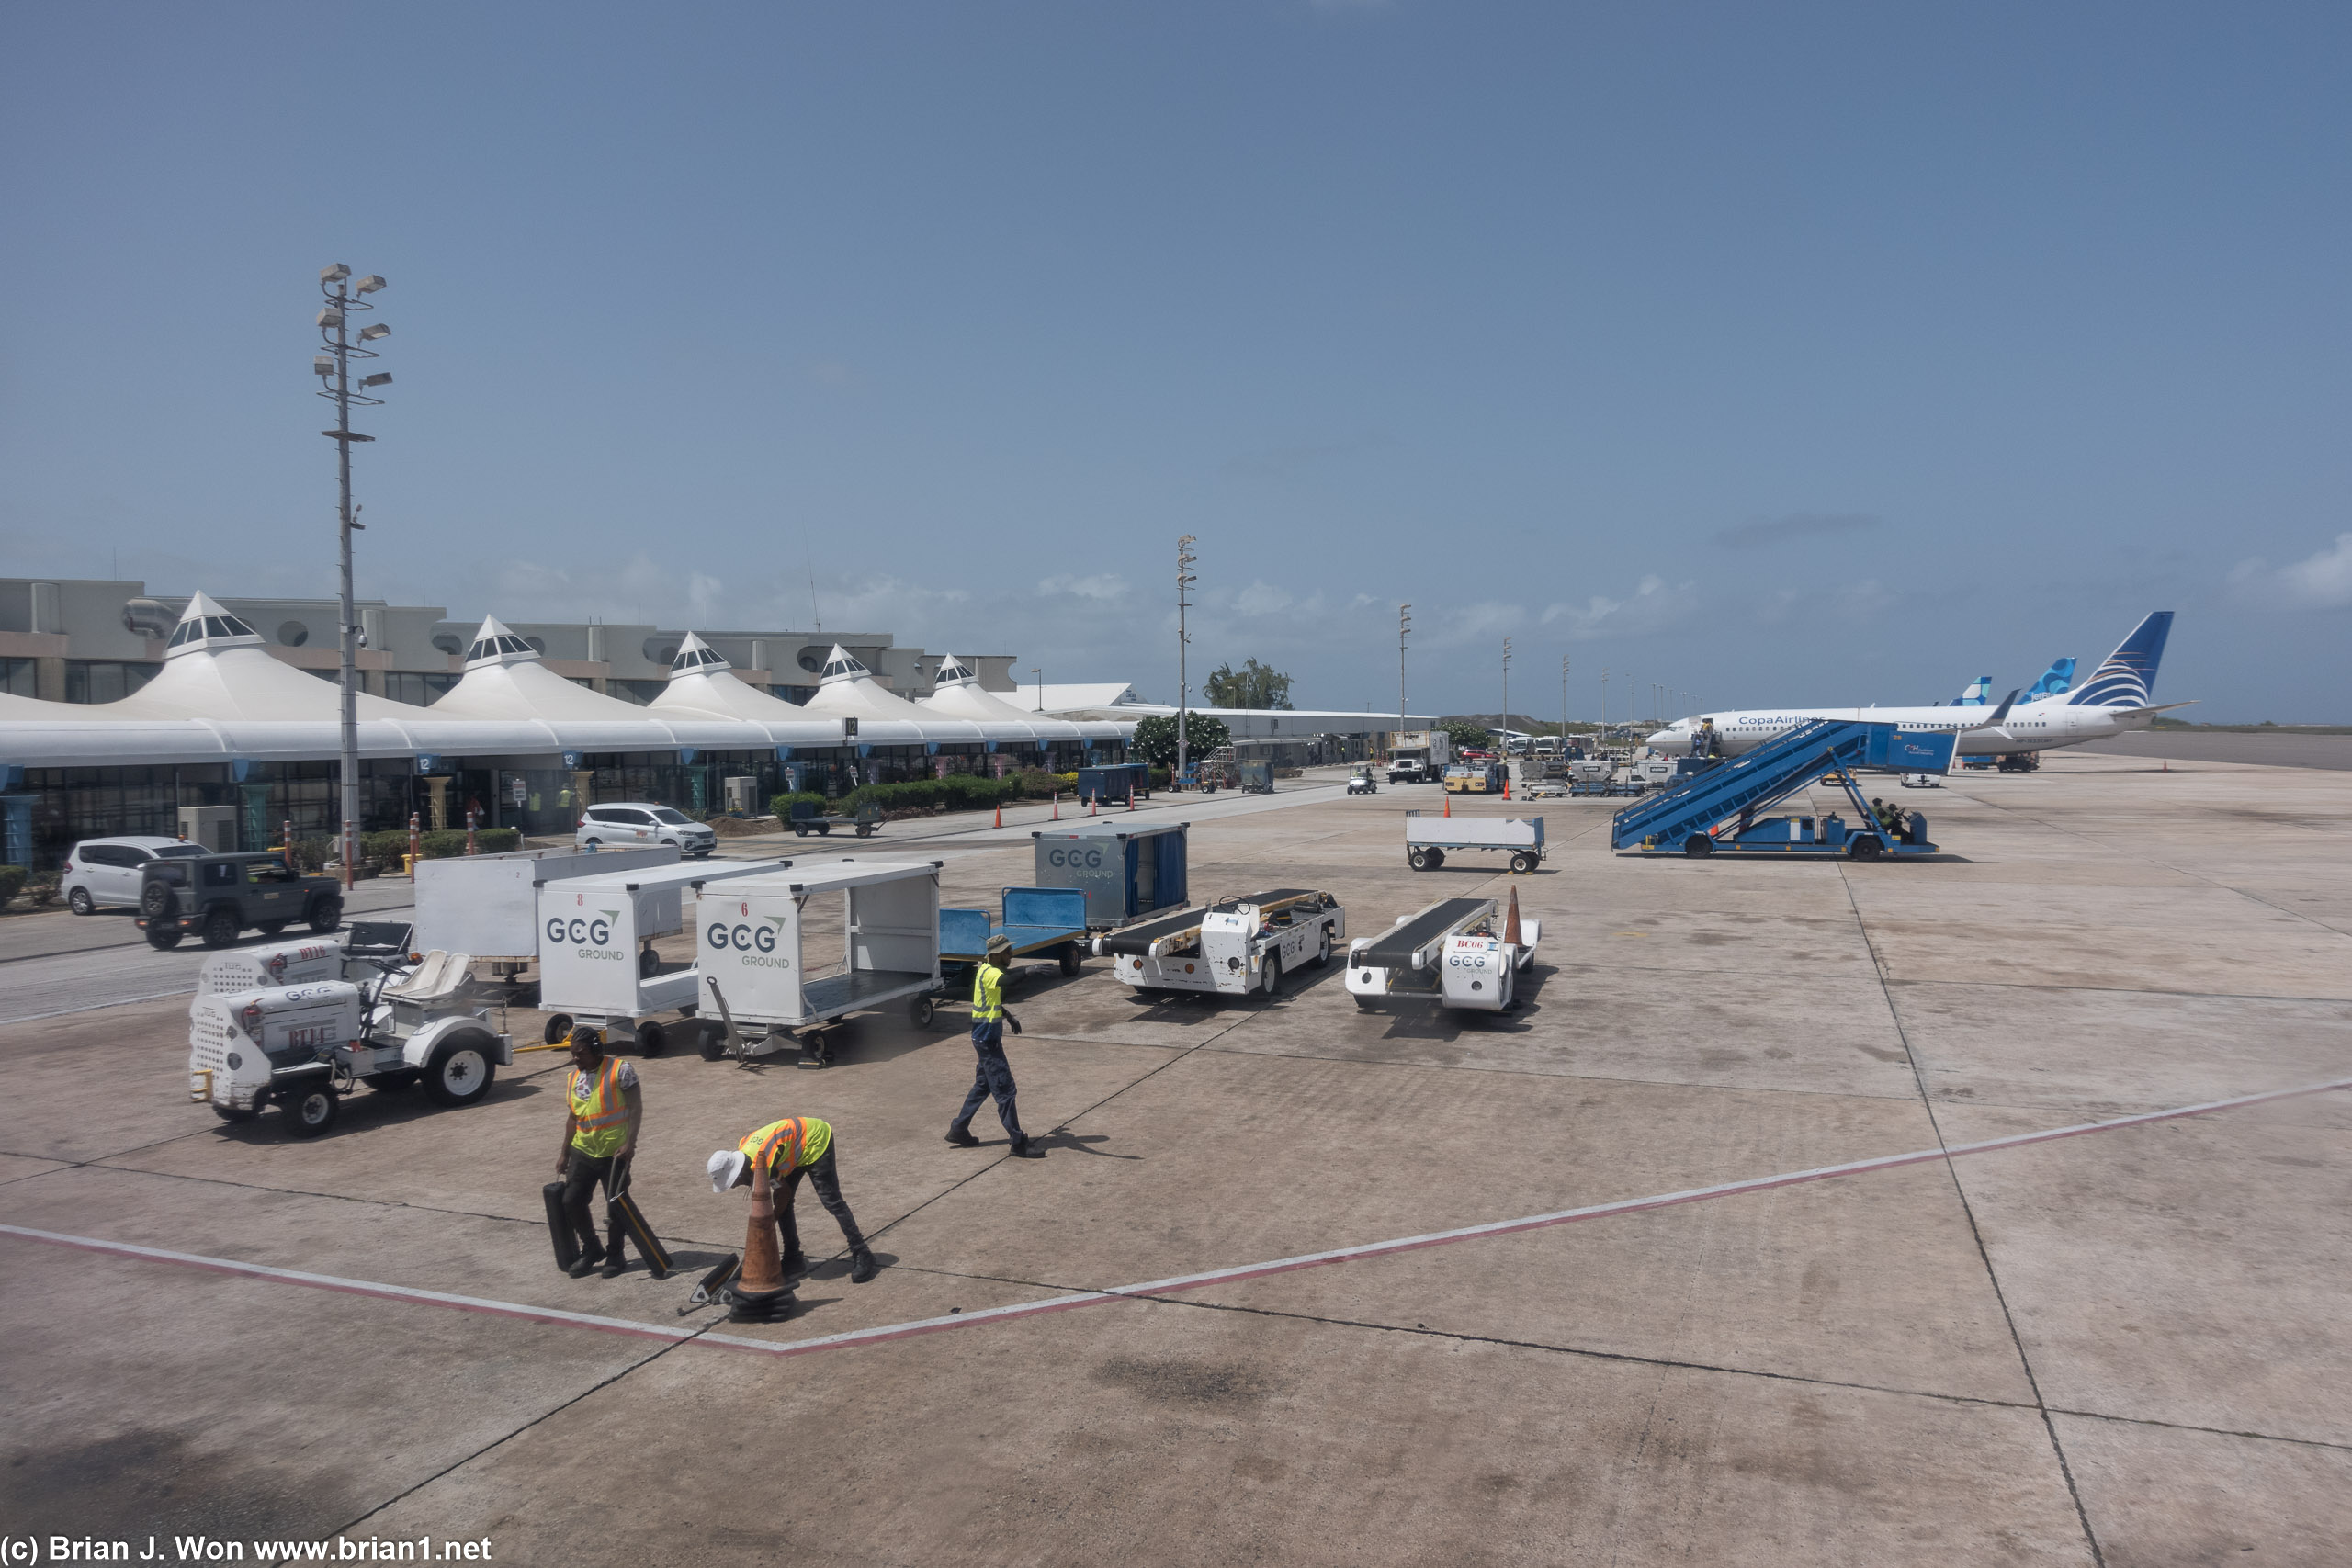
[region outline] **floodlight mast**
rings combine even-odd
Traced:
[[[1181,791],[1188,764],[1188,728],[1189,692],[1187,660],[1189,639],[1186,614],[1190,606],[1187,591],[1198,580],[1191,570],[1197,558],[1192,548],[1197,538],[1189,535],[1181,536],[1178,542],[1176,583],[1179,621],[1179,709],[1177,716],[1177,745],[1175,772],[1170,781],[1171,787]]]
[[[351,457],[352,443],[374,440],[349,428],[352,406],[379,406],[383,400],[352,388],[350,360],[379,357],[364,344],[390,334],[379,323],[362,330],[356,342],[348,325],[350,312],[372,310],[372,303],[354,296],[373,294],[387,286],[381,276],[370,275],[351,288],[349,266],[338,263],[322,269],[319,280],[327,302],[316,318],[327,352],[314,357],[314,371],[328,383],[318,394],[336,405],[336,428],[321,433],[337,443],[339,491],[340,690],[340,862],[346,890],[356,884],[360,810],[356,658],[359,634],[355,604],[353,531],[361,528],[352,497]],[[390,383],[388,373],[365,377],[363,389]]]
[[[1399,697],[1398,733],[1400,737],[1405,730],[1407,720],[1407,663],[1406,659],[1408,637],[1411,626],[1410,602],[1400,604],[1398,621],[1399,676]],[[1395,747],[1393,743],[1390,750],[1393,757]]]

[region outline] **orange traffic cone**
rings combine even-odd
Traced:
[[[1511,788],[1510,777],[1507,773],[1504,793],[1504,799],[1508,802],[1511,797]]]
[[[731,1288],[735,1302],[729,1314],[731,1320],[744,1322],[779,1322],[789,1311],[791,1293],[783,1278],[773,1194],[764,1160],[755,1164],[742,1266]]]
[[[1089,798],[1090,817],[1099,816],[1099,797],[1091,797]]]
[[[1003,826],[1001,802],[997,807],[995,812],[994,826],[1000,829]]]
[[[1131,786],[1128,801],[1128,806],[1131,812],[1136,809],[1136,794]]]
[[[1059,821],[1058,806],[1058,791],[1053,795],[1053,812],[1051,820]]]
[[[1445,794],[1443,816],[1447,818],[1451,817],[1451,792]]]
[[[1523,945],[1518,900],[1515,886],[1510,890],[1510,899],[1504,931],[1504,941],[1515,946]]]

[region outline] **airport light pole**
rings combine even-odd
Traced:
[[[1405,730],[1407,716],[1406,654],[1411,622],[1409,602],[1399,604],[1398,629],[1399,669],[1399,700],[1398,730],[1400,736]],[[1392,742],[1391,751],[1393,756],[1395,746]]]
[[[1607,729],[1606,714],[1606,701],[1611,675],[1609,667],[1604,667],[1600,679],[1600,700],[1599,724],[1603,731]]]
[[[355,886],[360,802],[356,715],[356,652],[361,637],[356,615],[353,576],[354,532],[364,528],[352,500],[352,445],[375,439],[350,429],[351,408],[380,405],[383,400],[368,393],[392,381],[390,373],[364,374],[356,391],[351,381],[351,360],[380,357],[366,345],[390,336],[389,326],[374,322],[352,333],[350,316],[374,308],[365,298],[387,287],[384,277],[373,274],[352,284],[350,267],[338,262],[321,271],[320,283],[325,302],[316,318],[325,350],[314,355],[313,368],[323,383],[318,395],[336,405],[336,428],[321,433],[338,444],[340,620],[340,800],[342,823],[340,857],[346,890]]]
[[[1189,535],[1179,537],[1177,551],[1177,605],[1179,615],[1179,710],[1177,717],[1177,741],[1176,772],[1170,784],[1178,790],[1188,765],[1188,725],[1189,694],[1187,660],[1189,640],[1187,616],[1190,604],[1187,590],[1198,580],[1191,570],[1197,558],[1192,548],[1196,537]]]
[[[1560,732],[1562,756],[1566,754],[1568,726],[1568,686],[1570,668],[1570,657],[1564,653],[1561,665],[1562,683],[1562,716]]]
[[[1501,666],[1502,701],[1503,705],[1501,716],[1498,721],[1498,730],[1504,734],[1503,750],[1508,756],[1508,744],[1507,734],[1509,728],[1508,684],[1510,665],[1512,655],[1512,639],[1508,636],[1503,638]]]

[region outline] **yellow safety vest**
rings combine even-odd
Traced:
[[[994,1021],[1001,1018],[1003,1010],[1001,994],[1005,971],[983,961],[976,969],[972,998],[972,1015],[976,1022]]]
[[[773,1180],[821,1158],[830,1148],[831,1132],[828,1122],[811,1118],[786,1118],[752,1132],[740,1142],[739,1149],[748,1156],[754,1168],[764,1162]]]
[[[569,1076],[567,1091],[576,1125],[571,1145],[591,1157],[606,1157],[620,1149],[627,1136],[628,1108],[617,1080],[621,1064],[608,1057],[594,1081],[575,1067]]]

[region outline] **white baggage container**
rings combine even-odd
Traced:
[[[415,942],[420,952],[434,949],[470,954],[478,964],[492,970],[518,970],[538,953],[538,887],[549,882],[677,863],[680,855],[674,845],[590,852],[539,850],[423,861],[417,865]]]
[[[908,999],[916,1026],[928,1024],[939,982],[938,862],[914,863],[845,860],[836,863],[798,863],[786,872],[705,886],[698,892],[697,999],[705,1019],[705,1055],[713,1059],[729,1048],[741,1058],[783,1050],[797,1032],[812,1032],[810,1064],[823,1066],[831,1059],[820,1026],[852,1013]],[[840,911],[843,938],[840,956],[811,951],[808,926],[829,902]],[[726,1024],[726,1037],[714,1037],[706,1026],[715,1017]]]
[[[539,1006],[551,1015],[544,1032],[548,1044],[562,1039],[575,1021],[618,1028],[649,1055],[659,1054],[663,1032],[647,1015],[673,1010],[693,1011],[696,1001],[696,972],[692,962],[662,962],[650,944],[654,938],[683,931],[683,896],[692,887],[777,873],[791,863],[782,861],[677,863],[673,851],[671,863],[550,881],[537,887]],[[602,852],[594,859],[607,861],[616,856]]]

